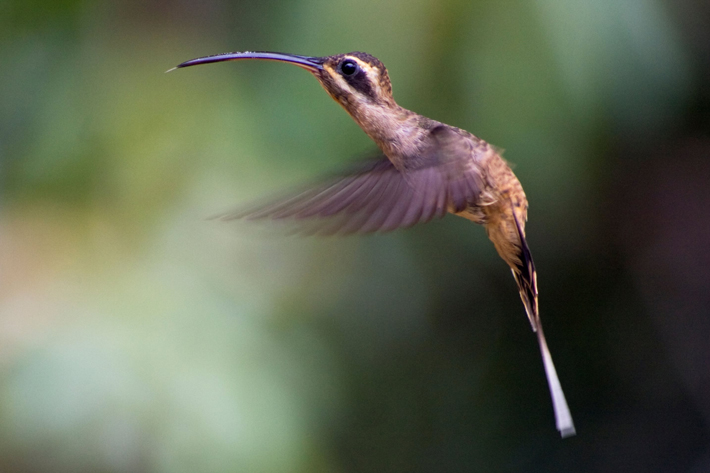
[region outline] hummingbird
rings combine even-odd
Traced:
[[[253,52],[246,51],[220,54],[192,59],[169,70],[217,62],[252,59],[284,62],[298,66],[310,72],[333,99],[339,103],[379,148],[379,156],[345,172],[269,202],[219,216],[223,219],[266,219],[306,223],[310,234],[342,234],[384,232],[427,222],[451,213],[483,226],[499,255],[511,270],[532,329],[536,333],[551,396],[557,427],[563,438],[575,434],[575,427],[545,339],[538,309],[537,273],[525,234],[528,204],[524,190],[508,164],[494,146],[466,131],[423,116],[399,106],[394,100],[389,75],[383,63],[372,55],[362,52],[315,57],[269,52]]]

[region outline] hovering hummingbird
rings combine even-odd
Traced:
[[[537,273],[525,236],[528,202],[520,182],[495,148],[467,131],[430,119],[400,107],[393,99],[390,79],[384,65],[369,53],[357,52],[321,57],[312,57],[269,52],[233,52],[189,60],[172,69],[217,62],[248,59],[280,61],[296,65],[312,73],[332,98],[338,102],[377,145],[382,153],[378,158],[339,176],[273,202],[221,216],[221,218],[273,219],[308,222],[313,233],[337,234],[381,232],[425,222],[452,213],[484,226],[499,255],[511,269],[532,328],[537,335],[552,399],[557,428],[564,438],[575,434],[573,421],[544,336],[538,309]]]

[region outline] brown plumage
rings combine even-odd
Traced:
[[[547,347],[539,316],[536,270],[525,236],[528,203],[522,186],[510,168],[494,147],[466,131],[432,120],[400,107],[393,99],[390,80],[385,66],[376,58],[366,53],[358,52],[317,58],[264,52],[244,52],[218,55],[187,61],[177,67],[240,59],[265,59],[293,63],[311,72],[331,96],[344,108],[379,147],[382,155],[347,172],[271,202],[224,215],[221,219],[273,219],[292,222],[303,232],[322,234],[340,234],[388,231],[421,223],[452,213],[484,226],[498,253],[511,269],[532,328],[537,335],[552,397],[558,429],[565,437],[576,432]]]

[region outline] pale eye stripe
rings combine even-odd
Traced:
[[[371,85],[375,87],[375,92],[378,97],[382,92],[379,81],[379,69],[353,56],[346,56],[346,58],[356,62],[359,66],[366,74]],[[362,96],[360,92],[356,90],[349,84],[345,80],[332,66],[326,64],[325,68],[341,90],[345,90],[354,95],[356,94]]]
[[[357,93],[354,88],[353,88],[344,80],[342,76],[338,73],[330,66],[326,66],[330,76],[335,81],[337,85],[341,90],[345,90],[352,94],[356,94]]]

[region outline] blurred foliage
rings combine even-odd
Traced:
[[[558,471],[697,472],[710,470],[710,213],[710,79],[710,12],[706,2],[513,0],[504,2],[409,0],[342,2],[313,1],[6,1],[0,4],[0,449],[0,472],[179,472],[183,471],[326,472]],[[562,441],[557,436],[539,354],[509,273],[480,228],[455,217],[394,234],[340,239],[291,238],[259,228],[204,220],[212,214],[331,172],[373,149],[372,143],[307,73],[282,64],[254,62],[216,65],[162,73],[185,59],[232,50],[270,50],[317,56],[363,49],[387,64],[397,100],[406,108],[471,131],[505,150],[531,201],[528,235],[540,274],[541,306],[553,355],[577,423],[578,437]]]

